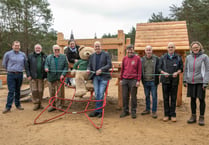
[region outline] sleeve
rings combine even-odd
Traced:
[[[25,65],[25,69],[27,77],[31,76],[30,71],[30,56],[29,54],[27,59],[26,57]]]
[[[187,77],[188,67],[188,57],[186,57],[184,68],[183,78],[183,82],[184,84],[187,83],[187,79],[188,75]]]
[[[64,76],[67,74],[68,70],[68,64],[67,59],[64,55],[64,69],[62,73],[63,77]]]
[[[2,66],[7,70],[7,65],[9,58],[8,53],[5,53],[5,54],[3,58]]]
[[[73,69],[77,70],[78,68],[79,62],[81,61],[77,61],[75,64],[74,62]]]
[[[49,64],[50,56],[50,55],[46,57],[45,66],[44,67],[45,69],[49,69],[49,66],[50,62]]]
[[[205,74],[203,78],[203,87],[207,87],[208,86],[209,78],[209,58],[206,54],[205,60],[204,58],[205,68]]]
[[[183,62],[181,56],[177,56],[179,57],[179,69],[177,70],[181,70],[182,73],[183,71]]]
[[[158,72],[161,73],[159,72],[163,71],[163,57],[162,55],[160,59],[159,59]]]
[[[93,70],[92,65],[92,63],[93,55],[91,55],[88,61],[87,70],[93,71],[91,70]]]

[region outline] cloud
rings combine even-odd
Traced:
[[[152,13],[157,13],[161,11],[163,12],[164,16],[167,16],[169,12],[169,7],[173,4],[179,5],[182,0],[148,0],[144,1],[140,0],[107,0],[103,1],[99,0],[48,0],[54,16],[54,24],[53,28],[57,30],[62,32],[69,37],[71,29],[73,29],[75,37],[77,36],[84,38],[93,38],[96,32],[99,38],[105,33],[117,33],[117,29],[122,29],[127,33],[131,28],[131,27],[136,25],[136,23],[145,22],[151,17]]]

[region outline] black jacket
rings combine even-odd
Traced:
[[[79,46],[76,45],[76,52],[72,52],[69,47],[67,47],[64,53],[66,54],[68,61],[68,62],[73,63],[75,63],[75,59],[80,59],[79,53],[78,48],[79,50]]]
[[[34,52],[33,52],[29,54],[28,57],[26,67],[26,71],[27,77],[31,76],[33,80],[34,79],[37,79],[37,54]],[[45,61],[47,56],[42,52],[41,53],[42,58],[41,56],[42,65],[42,69],[41,67],[42,71],[42,79],[46,78],[47,76],[47,74],[44,69]]]
[[[163,71],[168,73],[170,74],[174,74],[172,73],[179,71],[177,70],[181,70],[182,73],[183,71],[183,63],[181,58],[178,54],[174,53],[174,55],[172,59],[170,59],[167,53],[162,56],[161,56],[159,64],[159,72]],[[161,77],[161,82],[165,84],[167,84],[178,85],[179,81],[179,75],[175,78],[171,76],[173,75],[169,75],[169,77],[165,77],[163,74]]]
[[[159,58],[157,56],[153,55],[152,58],[152,59],[154,63],[154,72],[155,72],[154,76],[155,74],[154,79],[155,85],[158,85],[159,83],[159,74],[158,76],[159,72],[159,68],[158,70],[159,64]],[[142,68],[142,80],[141,78],[143,85],[144,83],[144,74],[145,76],[144,71],[144,65],[145,61],[146,57],[145,59],[146,56],[145,56],[141,58]]]
[[[110,73],[109,70],[112,66],[111,58],[109,54],[106,52],[102,51],[101,54],[101,56],[99,64],[99,69],[103,70],[102,71],[102,74],[100,75],[104,80],[108,80],[111,79]],[[92,72],[89,79],[93,79],[93,78],[95,75],[96,70],[97,72],[96,67],[96,53],[95,53],[91,55],[89,61],[89,63],[87,69],[88,70],[95,72],[93,74]]]

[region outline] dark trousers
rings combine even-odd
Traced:
[[[164,105],[164,115],[168,117],[176,117],[176,103],[177,95],[178,85],[166,84],[163,83],[162,86],[163,93]]]
[[[206,104],[205,103],[205,98],[199,98],[200,106],[199,107],[200,111],[200,115],[203,116],[204,116]],[[192,97],[191,98],[191,105],[190,103],[191,106],[192,114],[196,114],[196,98]]]
[[[137,93],[137,89],[136,84],[137,80],[133,79],[123,79],[122,81],[122,85],[123,101],[123,111],[125,112],[129,112],[129,100],[131,95],[131,113],[136,113],[137,103],[137,99],[136,95]]]
[[[8,91],[7,101],[6,108],[9,109],[12,107],[13,100],[15,100],[15,106],[18,107],[20,106],[20,90],[22,83],[23,77],[23,73],[9,73],[8,71],[7,78],[7,82],[9,93]]]

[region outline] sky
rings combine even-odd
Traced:
[[[181,6],[182,0],[48,0],[50,7],[48,7],[52,10],[53,18],[53,24],[52,26],[55,30],[64,34],[65,39],[69,39],[72,29],[75,39],[79,39],[94,38],[96,33],[97,38],[101,38],[103,34],[107,34],[109,33],[113,34],[117,34],[118,30],[123,30],[126,34],[130,31],[132,27],[136,27],[136,23],[146,23],[153,13],[163,12],[163,16],[168,16],[170,12],[169,11],[169,6],[173,5]]]

